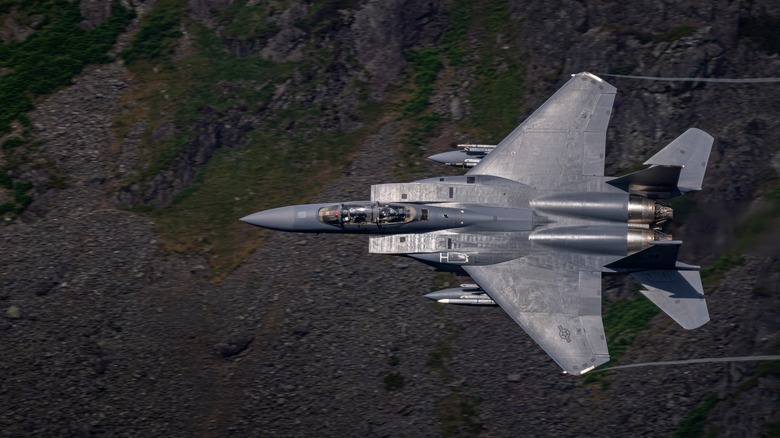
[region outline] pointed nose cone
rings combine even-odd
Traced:
[[[243,217],[240,220],[246,223],[257,226],[282,231],[293,231],[295,216],[295,206],[276,208],[259,212]]]

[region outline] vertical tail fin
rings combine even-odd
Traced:
[[[668,198],[684,194],[688,192],[701,190],[702,184],[710,154],[713,141],[713,137],[701,130],[694,128],[689,129],[644,163],[652,167],[608,181],[613,185],[629,192],[656,198]]]
[[[643,164],[648,165],[677,166],[682,167],[677,185],[681,193],[701,190],[702,184],[714,139],[704,131],[694,128],[690,128]]]
[[[606,266],[619,272],[628,272],[647,289],[640,292],[685,329],[694,329],[710,321],[699,272],[695,266],[686,265],[677,261],[680,241],[655,242],[651,247]],[[714,138],[700,129],[691,128],[645,162],[651,167],[608,181],[608,183],[623,190],[651,198],[670,198],[701,189]]]

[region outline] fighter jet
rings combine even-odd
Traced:
[[[475,283],[426,295],[442,303],[500,306],[568,374],[583,374],[610,360],[601,314],[602,274],[630,274],[645,287],[641,293],[687,330],[705,325],[709,318],[698,267],[677,261],[681,243],[662,231],[662,226],[673,217],[668,199],[701,189],[713,141],[709,134],[692,127],[644,163],[645,169],[619,177],[604,177],[606,133],[617,88],[591,73],[578,73],[495,147],[480,147],[476,154],[465,150],[461,158],[479,159],[465,175],[431,178],[408,183],[372,185],[369,201],[310,204],[277,208],[248,215],[240,220],[253,225],[283,231],[318,233],[369,233],[369,253],[409,256],[437,268],[470,276]],[[464,163],[457,157],[438,157],[441,163]]]

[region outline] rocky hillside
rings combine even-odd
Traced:
[[[428,291],[461,281],[406,259],[368,255],[365,237],[265,233],[236,222],[239,217],[264,208],[298,202],[366,198],[371,184],[454,173],[422,159],[464,141],[497,142],[576,72],[672,77],[735,78],[780,77],[780,7],[773,0],[662,2],[491,0],[372,1],[130,0],[6,0],[0,6],[0,204],[4,220],[0,228],[0,436],[576,436],[605,433],[618,436],[776,436],[780,428],[780,371],[777,362],[706,364],[607,371],[584,379],[561,376],[558,367],[499,309],[446,307],[421,298]],[[604,279],[606,327],[616,365],[677,359],[779,354],[780,260],[780,84],[646,81],[603,76],[619,89],[608,134],[607,173],[614,174],[633,167],[693,125],[716,137],[703,191],[676,202],[675,236],[685,240],[683,261],[702,264],[712,322],[695,331],[684,331],[665,316],[648,311],[630,283],[617,277]]]

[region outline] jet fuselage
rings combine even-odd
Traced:
[[[619,257],[624,257],[647,247],[651,242],[669,239],[666,235],[652,228],[671,217],[671,209],[646,198],[616,190],[612,192],[592,192],[576,191],[541,194],[534,193],[512,206],[461,205],[457,203],[432,203],[361,201],[296,205],[262,211],[242,218],[245,223],[276,230],[311,233],[344,233],[386,235],[386,238],[372,238],[371,252],[409,256],[443,270],[459,271],[462,265],[487,265],[502,262],[527,254],[533,245],[542,245],[552,250]],[[435,188],[444,181],[431,179],[417,182]]]
[[[314,233],[394,234],[455,229],[462,229],[472,231],[529,231],[533,229],[533,215],[530,208],[510,208],[477,206],[445,207],[424,204],[406,203],[387,203],[364,201],[355,202],[306,204],[276,208],[255,213],[240,219],[246,223],[275,230]]]
[[[583,374],[610,360],[601,315],[601,273],[629,273],[645,287],[640,292],[687,330],[698,327],[709,320],[698,267],[677,261],[680,242],[661,232],[661,226],[672,217],[671,208],[656,202],[701,189],[713,141],[711,135],[692,127],[643,163],[650,167],[619,177],[604,177],[607,127],[617,89],[597,76],[586,72],[576,74],[548,100],[497,145],[461,145],[462,150],[439,154],[431,158],[444,164],[471,168],[465,175],[441,177],[406,183],[372,185],[370,201],[299,205],[263,211],[241,218],[244,222],[276,230],[317,233],[369,233],[369,253],[408,256],[441,269],[469,275],[475,282],[427,294],[427,298],[443,303],[471,305],[499,305],[568,373]]]

